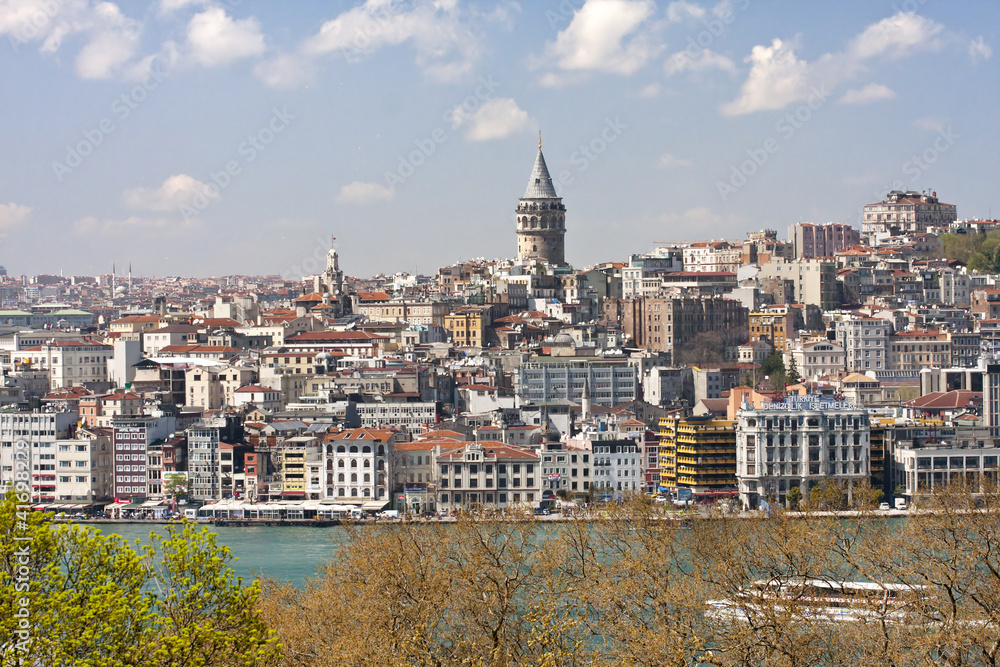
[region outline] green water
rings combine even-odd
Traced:
[[[308,578],[316,574],[318,568],[331,559],[334,547],[342,534],[343,529],[338,527],[322,528],[300,527],[210,527],[217,535],[218,544],[229,547],[236,559],[232,567],[236,574],[248,581],[263,576],[289,582],[299,586]],[[100,527],[104,532],[117,534],[129,540],[139,539],[148,544],[150,532],[165,533],[165,525],[116,524]]]

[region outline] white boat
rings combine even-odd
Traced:
[[[817,620],[823,622],[853,622],[884,619],[892,623],[912,621],[914,607],[927,599],[926,587],[917,585],[811,579],[758,580],[728,599],[707,601],[707,617],[724,620],[755,621],[771,615],[790,615],[803,620]]]

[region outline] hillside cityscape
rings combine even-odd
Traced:
[[[851,505],[854,488],[872,486],[900,506],[958,480],[994,487],[1000,470],[1000,365],[993,356],[1000,334],[1000,286],[990,270],[978,270],[1000,237],[1000,221],[959,219],[957,205],[943,202],[934,191],[890,191],[879,201],[863,203],[863,228],[835,222],[791,224],[784,239],[773,228],[749,232],[744,238],[656,243],[654,248],[578,269],[566,260],[565,239],[573,231],[573,206],[556,192],[540,143],[525,191],[513,206],[515,259],[469,259],[439,268],[435,275],[345,276],[333,237],[322,270],[295,280],[274,276],[137,278],[128,266],[99,276],[2,275],[0,322],[0,479],[7,488],[14,483],[15,452],[30,451],[32,505],[66,514],[159,519],[188,510],[191,516],[253,520],[319,520],[382,514],[444,515],[468,508],[508,509],[523,504],[542,512],[646,494],[679,504],[718,503],[746,509],[792,504],[832,481]]]

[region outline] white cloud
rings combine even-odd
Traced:
[[[528,127],[532,122],[528,114],[518,106],[515,100],[508,98],[495,98],[486,101],[474,112],[470,114],[461,107],[456,107],[451,113],[451,119],[453,127],[466,126],[465,137],[473,141],[480,141],[503,138]]]
[[[367,0],[364,4],[344,12],[321,26],[319,33],[307,40],[300,49],[303,55],[314,57],[329,54],[338,53],[351,63],[362,61],[380,48],[411,43],[416,52],[416,64],[436,80],[449,81],[454,80],[468,73],[480,52],[480,40],[469,25],[470,18],[501,22],[508,21],[508,12],[480,15],[464,11],[456,0],[416,0],[410,10],[406,11],[404,5],[393,0]]]
[[[949,120],[935,117],[920,117],[922,118],[915,119],[912,124],[915,128],[925,131],[932,132],[939,132],[944,130]]]
[[[896,97],[896,93],[888,87],[880,84],[870,83],[862,88],[847,90],[844,95],[840,98],[840,102],[844,104],[867,104],[878,101],[890,99]]]
[[[992,55],[992,49],[989,45],[985,43],[983,35],[971,41],[968,48],[968,53],[973,63],[977,63],[980,59],[985,61],[990,59]]]
[[[77,72],[82,78],[97,79],[108,78],[133,57],[138,49],[141,32],[141,24],[137,21],[125,17],[117,6],[109,2],[100,2],[94,8],[95,25],[91,39],[78,54],[76,61]]]
[[[170,13],[193,5],[201,6],[207,4],[210,0],[159,0],[160,13]]]
[[[662,88],[659,83],[653,83],[643,87],[639,93],[639,97],[646,99],[652,99],[659,96]]]
[[[7,204],[0,204],[0,238],[3,238],[7,233],[25,223],[28,219],[33,209],[29,206],[21,205],[12,202]]]
[[[354,181],[342,187],[337,198],[341,203],[360,204],[364,204],[376,201],[393,199],[394,195],[394,191],[387,186],[372,182]]]
[[[662,168],[687,168],[693,165],[692,160],[678,157],[668,153],[661,156],[659,163]]]
[[[545,54],[540,61],[553,60],[557,67],[564,70],[605,71],[628,75],[633,73],[659,54],[663,48],[649,30],[642,30],[643,24],[655,13],[655,3],[651,0],[588,0],[575,14],[569,26],[557,35],[556,41],[546,45]]]
[[[668,57],[664,64],[665,73],[670,76],[687,71],[704,71],[714,69],[722,70],[732,74],[736,74],[736,66],[731,59],[708,49],[704,49],[693,56],[688,50],[675,53]]]
[[[848,45],[847,55],[854,60],[865,60],[872,57],[882,55],[897,59],[907,56],[916,51],[933,49],[942,46],[937,36],[944,30],[943,26],[912,12],[900,12],[869,26]]]
[[[669,22],[680,22],[695,19],[702,19],[706,14],[706,10],[701,6],[687,2],[683,0],[678,0],[669,4],[667,8],[666,15]]]
[[[775,38],[770,46],[755,45],[747,61],[752,63],[751,71],[737,99],[723,106],[723,113],[730,115],[737,115],[760,110],[779,109],[791,103],[805,98],[809,89],[809,67],[807,63],[798,59],[795,54],[793,46]]]
[[[116,3],[97,0],[8,0],[0,3],[0,35],[6,35],[15,50],[29,44],[37,44],[42,53],[57,53],[68,37],[82,35],[82,39],[72,42],[84,44],[75,57],[76,72],[83,78],[102,79],[117,74],[124,64],[133,58],[138,48],[142,29],[142,22],[126,17]]]
[[[254,74],[266,84],[275,88],[287,89],[300,87],[315,80],[316,72],[316,65],[314,60],[299,53],[280,53],[257,64],[254,69]]]
[[[944,29],[940,24],[910,12],[899,13],[870,25],[851,41],[843,52],[826,54],[811,63],[796,57],[794,44],[775,39],[770,46],[756,45],[745,62],[751,63],[751,70],[736,99],[722,106],[721,111],[728,116],[782,108],[796,102],[803,101],[820,91],[829,91],[867,69],[872,59],[879,57],[901,59],[919,51],[938,49],[943,43],[939,36]]]
[[[252,17],[239,20],[234,19],[226,14],[225,10],[219,7],[213,7],[192,17],[187,27],[187,37],[193,58],[205,67],[225,66],[242,59],[259,55],[265,52],[267,47],[258,20]]]
[[[217,189],[199,181],[191,176],[184,174],[176,174],[166,179],[162,185],[153,188],[143,187],[138,187],[127,190],[123,193],[123,202],[131,208],[159,211],[179,210],[183,206],[191,206],[197,197],[207,200],[216,199],[219,195]]]

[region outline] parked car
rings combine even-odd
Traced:
[[[886,502],[881,502],[879,506],[879,510],[882,511],[887,511],[891,509],[890,503]]]

